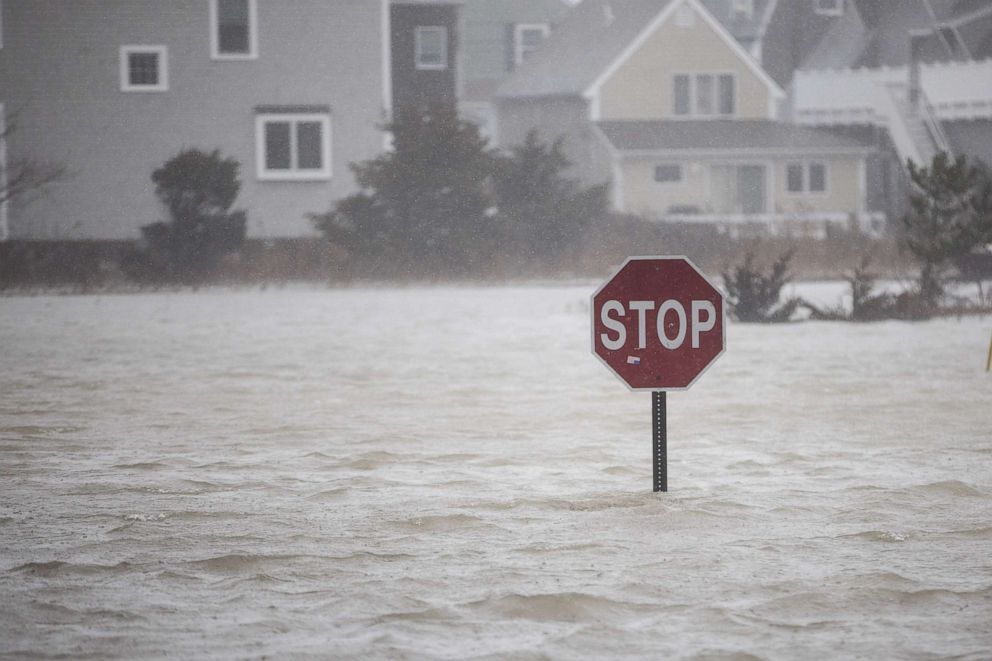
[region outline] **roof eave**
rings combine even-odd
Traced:
[[[748,156],[756,155],[767,156],[824,156],[832,155],[843,156],[868,156],[875,153],[875,149],[868,147],[796,148],[758,148],[750,147],[713,149],[703,148],[663,148],[641,149],[624,149],[609,141],[615,154],[622,159],[638,157],[679,156],[722,156],[726,155],[737,156],[743,155]],[[605,136],[608,141],[609,137]]]

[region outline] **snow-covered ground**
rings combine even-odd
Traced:
[[[670,493],[650,493],[650,396],[630,393],[590,355],[588,297],[594,286],[264,291],[0,299],[0,655],[140,658],[243,657],[459,658],[489,656],[574,658],[756,655],[775,658],[992,657],[992,376],[984,371],[992,318],[870,325],[809,323],[770,327],[731,324],[726,355],[688,392],[669,394]],[[824,303],[836,302],[841,285],[799,286]]]

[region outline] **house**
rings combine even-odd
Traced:
[[[939,150],[992,161],[992,3],[969,0],[836,0],[837,22],[817,41],[808,41],[807,54],[794,73],[791,105],[794,121],[809,126],[845,127],[852,126],[875,126],[887,132],[900,161],[929,162]]]
[[[461,77],[459,99],[459,107],[463,117],[477,124],[485,135],[494,143],[498,141],[492,97],[501,82],[539,50],[545,41],[569,12],[573,3],[562,0],[467,0],[461,8]]]
[[[786,93],[699,0],[585,0],[562,24],[540,53],[499,87],[497,103],[501,140],[508,144],[519,143],[532,128],[547,138],[564,134],[568,156],[576,166],[576,173],[587,182],[611,181],[615,209],[667,221],[702,222],[732,230],[757,225],[777,231],[821,232],[827,224],[857,225],[876,230],[882,216],[871,211],[867,184],[876,146],[860,137],[801,127],[778,120]]]
[[[138,238],[140,227],[163,217],[149,175],[183,148],[217,149],[240,162],[241,191],[235,205],[248,210],[248,235],[257,238],[306,236],[314,233],[306,216],[357,190],[349,164],[380,154],[385,140],[379,125],[390,115],[392,102],[388,0],[294,0],[290,3],[267,0],[81,0],[0,0],[0,99],[9,123],[16,124],[5,147],[8,161],[25,156],[64,163],[71,174],[30,205],[9,204],[3,219],[12,238],[120,240]]]
[[[495,138],[490,96],[498,83],[534,53],[571,7],[564,0],[137,0],[0,0],[0,128],[6,119],[16,128],[0,147],[0,165],[25,157],[64,164],[72,175],[30,203],[0,204],[0,238],[123,240],[138,238],[141,227],[162,217],[150,179],[151,172],[184,147],[215,149],[239,161],[242,186],[236,205],[248,210],[248,237],[260,239],[313,236],[307,213],[320,211],[358,188],[348,164],[376,157],[389,142],[381,127],[400,109],[451,105]]]

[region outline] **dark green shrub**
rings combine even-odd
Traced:
[[[498,159],[494,178],[497,203],[504,236],[501,245],[511,248],[515,253],[546,261],[560,257],[576,245],[594,222],[603,220],[608,210],[607,184],[584,188],[578,181],[563,176],[571,164],[563,153],[563,138],[549,144],[539,141],[536,131],[531,131],[523,144],[512,148],[510,155]]]
[[[378,273],[388,275],[462,274],[474,271],[490,257],[496,239],[491,183],[495,154],[473,124],[461,120],[451,108],[441,107],[429,111],[407,110],[398,114],[395,121],[385,127],[393,135],[393,149],[372,160],[351,165],[362,191],[342,200],[330,212],[310,215],[311,221],[331,242],[345,248],[350,255]]]
[[[905,230],[904,243],[920,264],[918,280],[919,296],[923,305],[936,310],[944,296],[946,267],[953,260],[967,254],[976,247],[992,241],[992,181],[987,168],[980,163],[972,165],[963,155],[953,159],[943,152],[935,156],[929,166],[917,167],[911,160],[907,163],[912,186],[910,197],[910,211],[903,219]]]
[[[742,322],[777,323],[789,321],[800,303],[800,299],[790,299],[780,303],[781,289],[792,280],[788,270],[793,253],[791,250],[777,258],[766,273],[754,264],[754,253],[748,252],[745,256],[744,261],[729,272],[721,273],[733,317]]]
[[[386,128],[392,133],[394,148],[373,160],[351,165],[362,191],[342,200],[326,213],[309,215],[313,224],[331,243],[347,250],[353,264],[366,275],[402,277],[485,275],[500,266],[531,264],[546,268],[576,249],[588,227],[606,214],[607,186],[584,187],[563,175],[570,164],[563,153],[561,141],[544,145],[532,132],[524,143],[504,156],[491,149],[473,124],[460,120],[451,109],[442,107],[429,111],[404,111]]]
[[[168,212],[169,219],[142,227],[142,243],[125,259],[124,270],[137,279],[174,281],[190,283],[202,282],[211,276],[220,258],[239,249],[245,237],[246,213],[242,210],[229,210],[241,189],[238,174],[239,164],[235,159],[222,159],[218,150],[208,153],[189,148],[172,158],[152,174],[157,196]]]

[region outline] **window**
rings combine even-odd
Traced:
[[[691,7],[683,4],[676,12],[675,22],[677,27],[684,28],[692,28],[695,24],[695,14]]]
[[[517,67],[527,60],[532,53],[540,48],[550,31],[548,24],[518,24],[514,26],[514,62]]]
[[[820,162],[802,163],[794,162],[786,164],[786,189],[788,193],[793,194],[813,193],[822,194],[827,193],[827,167],[825,163]]]
[[[735,80],[734,76],[725,74],[718,76],[719,90],[719,103],[718,114],[726,116],[730,116],[735,114]]]
[[[690,78],[686,75],[676,75],[674,78],[674,111],[676,115],[683,116],[691,114],[690,91]]]
[[[680,164],[662,164],[655,167],[654,178],[655,182],[662,183],[679,183],[683,180],[682,172],[682,168]]]
[[[710,170],[710,203],[715,213],[722,214],[762,214],[767,212],[767,199],[765,166],[754,164],[742,164],[740,165],[713,165]]]
[[[714,79],[712,75],[706,74],[696,75],[696,106],[695,110],[697,115],[713,115],[715,111],[714,106]]]
[[[126,45],[120,47],[120,87],[122,91],[135,92],[159,92],[168,90],[168,67],[167,48],[163,46],[150,46]]]
[[[211,33],[211,52],[213,59],[230,60],[257,59],[257,0],[211,0],[210,5]]]
[[[331,165],[330,116],[326,113],[264,113],[257,116],[256,129],[258,178],[264,180],[325,180],[331,178]]]
[[[808,167],[808,188],[811,193],[822,193],[826,192],[826,166],[822,163],[811,163]]]
[[[804,191],[804,170],[802,164],[794,163],[789,163],[786,168],[787,188],[788,192],[793,193],[800,193]]]
[[[844,7],[844,0],[812,0],[814,4],[814,10],[816,14],[830,16],[839,16],[843,15]]]
[[[415,67],[419,70],[442,70],[448,68],[448,38],[447,29],[442,26],[418,26],[415,30]]]
[[[676,116],[688,116],[707,117],[718,116],[725,117],[734,115],[736,110],[736,88],[735,79],[732,74],[714,74],[707,73],[694,75],[678,74],[673,77],[673,111]]]

